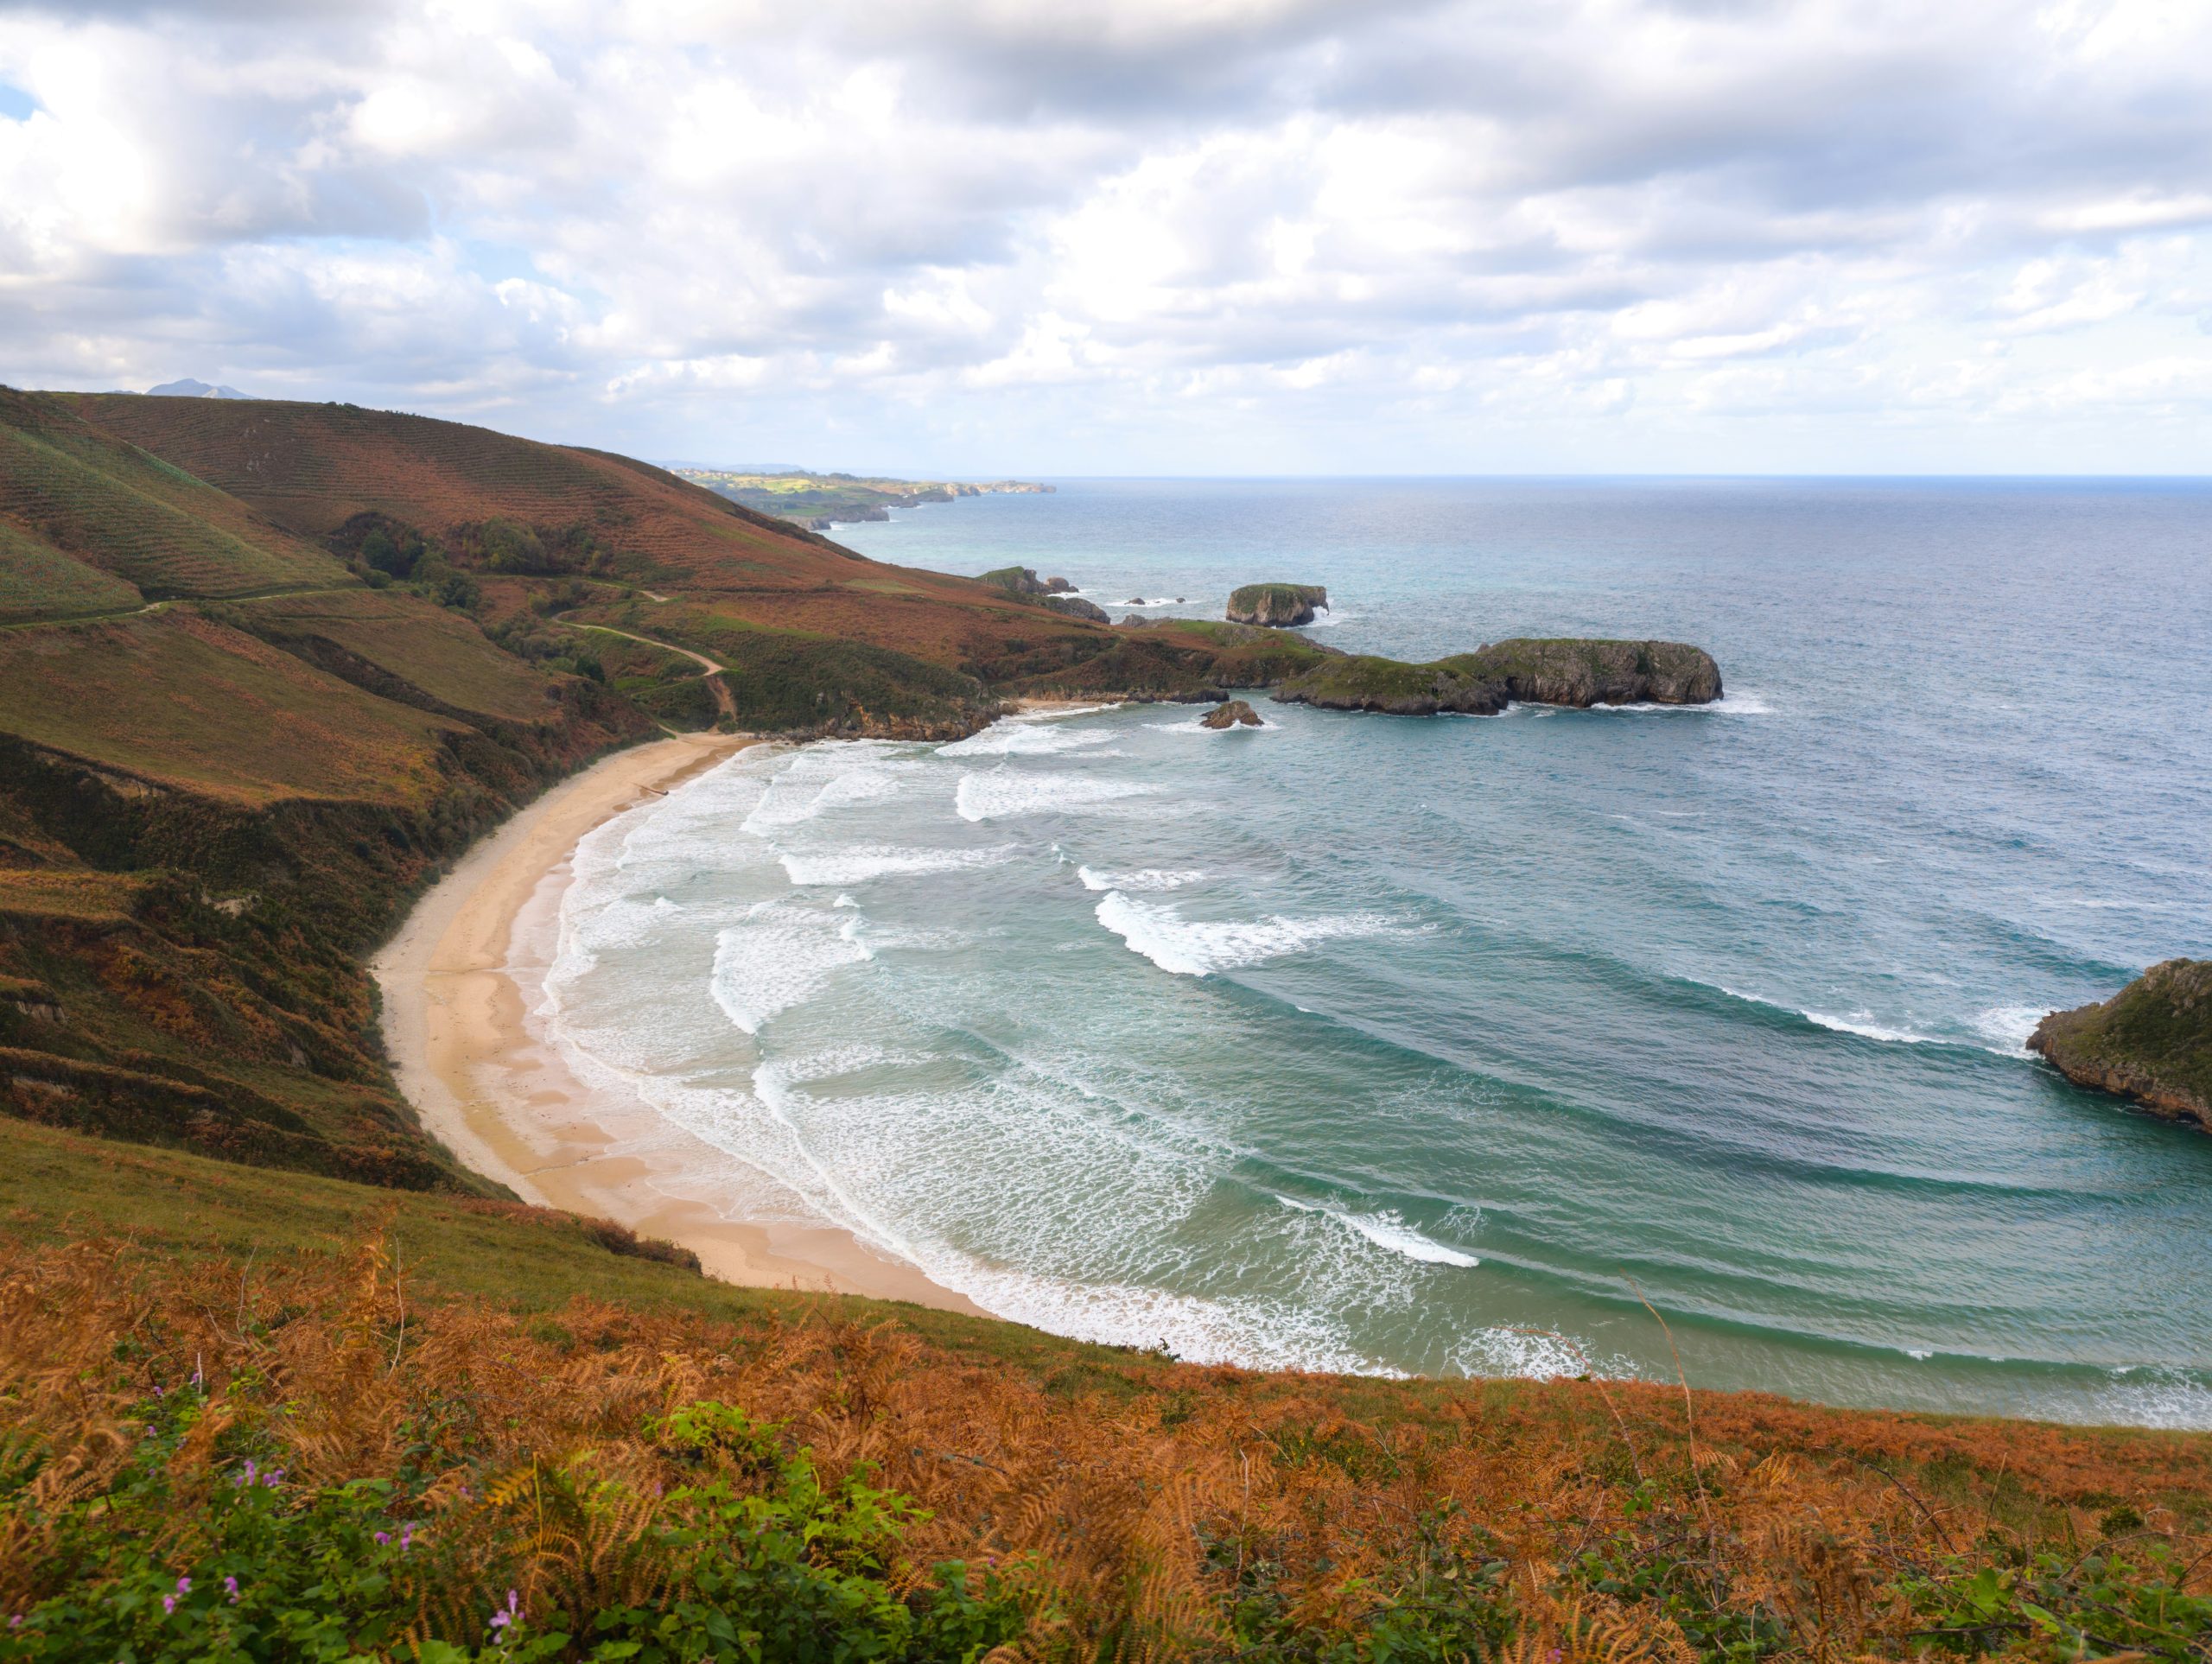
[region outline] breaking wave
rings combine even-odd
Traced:
[[[1332,938],[1384,935],[1404,929],[1401,921],[1382,914],[1365,913],[1295,918],[1281,916],[1250,921],[1198,921],[1183,919],[1170,905],[1136,901],[1117,891],[1109,891],[1095,910],[1098,921],[1137,952],[1172,974],[1198,976],[1255,964],[1291,955]]]

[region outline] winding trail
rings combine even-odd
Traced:
[[[719,678],[727,667],[702,653],[666,642],[603,626],[575,624],[553,619],[557,627],[609,634],[680,655],[702,666],[698,680],[707,681],[722,716],[734,721],[737,715],[734,698],[727,683]]]

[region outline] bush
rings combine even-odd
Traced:
[[[0,1453],[0,1515],[46,1540],[41,1596],[0,1628],[0,1661],[322,1660],[409,1654],[429,1664],[548,1660],[725,1661],[973,1661],[1022,1630],[1022,1604],[994,1572],[975,1588],[957,1562],[918,1578],[894,1558],[912,1505],[867,1483],[863,1469],[829,1483],[804,1449],[786,1453],[775,1428],[729,1405],[704,1401],[647,1423],[645,1432],[689,1480],[654,1492],[575,1463],[435,1488],[403,1463],[393,1475],[305,1490],[264,1462],[276,1446],[256,1425],[274,1413],[265,1383],[243,1377],[212,1400],[190,1386],[136,1403],[118,1431],[134,1447],[106,1483],[88,1494],[16,1447]],[[569,1567],[566,1577],[547,1576],[549,1537]]]

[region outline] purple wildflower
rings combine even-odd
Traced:
[[[379,1546],[388,1546],[391,1540],[387,1533],[379,1531],[373,1534],[373,1540]]]
[[[401,1547],[404,1552],[410,1549],[415,1528],[413,1523],[410,1521],[404,1527],[401,1540]]]
[[[491,1630],[500,1644],[505,1645],[510,1638],[510,1627],[522,1618],[524,1614],[518,1604],[518,1592],[511,1587],[505,1609],[495,1609],[491,1620]]]
[[[173,1614],[176,1604],[176,1597],[173,1595],[165,1595],[161,1597],[165,1615]]]
[[[242,1476],[234,1479],[234,1487],[239,1485],[251,1486],[257,1482],[258,1473],[256,1461],[249,1457],[245,1462]]]
[[[222,1579],[230,1604],[238,1604],[240,1597],[238,1583],[235,1575],[227,1575]]]
[[[176,1580],[175,1591],[179,1597],[190,1593],[192,1586],[192,1578],[188,1576],[181,1576]]]
[[[11,1630],[20,1629],[24,1621],[22,1615],[17,1614],[10,1617],[9,1626]]]

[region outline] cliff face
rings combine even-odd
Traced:
[[[2212,962],[2177,959],[2157,964],[2107,1002],[2050,1014],[2038,1026],[2027,1044],[2075,1083],[2127,1098],[2163,1116],[2212,1131]]]
[[[1226,615],[1229,622],[1277,627],[1288,627],[1313,622],[1317,607],[1326,611],[1329,604],[1325,587],[1282,583],[1263,583],[1243,587],[1234,591],[1229,600]]]
[[[1429,664],[1414,665],[1373,657],[1333,658],[1288,681],[1274,696],[1280,702],[1403,715],[1462,714],[1494,715],[1515,701],[1585,708],[1601,703],[1707,704],[1722,695],[1721,674],[1709,654],[1688,645],[1654,641],[1514,638]]]
[[[1585,708],[1601,703],[1710,703],[1722,695],[1721,678],[1715,661],[1702,650],[1680,643],[1576,638],[1510,638],[1442,662],[1471,676],[1501,682],[1512,700]]]

